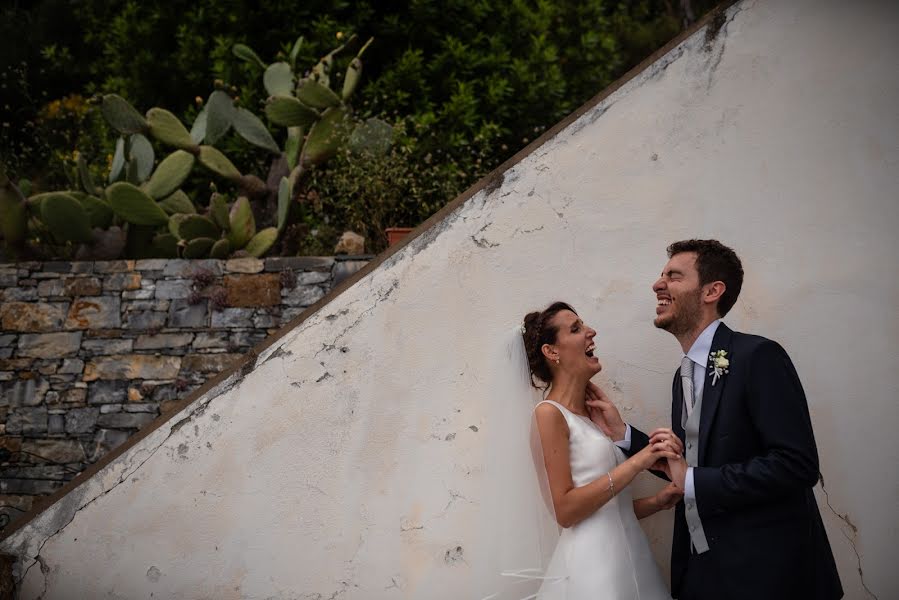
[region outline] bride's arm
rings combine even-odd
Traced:
[[[636,499],[633,502],[633,508],[637,519],[642,519],[662,510],[667,510],[674,507],[680,500],[683,496],[683,491],[678,488],[675,484],[670,483],[654,496]]]
[[[540,404],[535,411],[546,473],[556,518],[561,527],[570,527],[590,516],[613,497],[619,491],[631,483],[636,475],[660,459],[677,456],[665,442],[648,446],[591,483],[578,487],[573,482],[570,467],[568,426],[559,410],[550,404]]]

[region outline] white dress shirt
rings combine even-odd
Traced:
[[[693,378],[694,396],[697,400],[702,397],[706,375],[706,369],[713,339],[721,320],[719,319],[709,324],[698,337],[686,354],[694,363]],[[685,480],[685,500],[691,500],[696,502],[694,480],[692,467],[688,467]],[[624,439],[614,442],[617,446],[626,451],[630,449],[631,443],[631,426],[627,423]]]
[[[721,322],[719,318],[708,325],[699,336],[686,354],[694,363],[693,377],[694,395],[696,399],[702,398],[706,373],[706,369],[714,336]],[[696,502],[693,472],[693,467],[688,467],[685,480],[685,492],[684,499]]]

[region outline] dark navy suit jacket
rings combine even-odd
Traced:
[[[723,587],[720,598],[753,600],[838,599],[844,594],[812,488],[820,477],[817,451],[805,394],[790,358],[779,344],[762,337],[734,332],[721,323],[715,333],[711,351],[726,350],[730,370],[713,386],[709,378],[704,385],[700,419],[698,464],[693,473],[698,510],[711,552],[701,568],[715,568],[714,580]],[[671,565],[672,595],[680,597],[691,546],[682,501],[676,506]],[[674,376],[672,395],[672,428],[683,441],[685,433],[681,426],[682,394],[679,371]],[[631,455],[649,443],[646,434],[632,427]]]

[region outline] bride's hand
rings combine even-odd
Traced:
[[[682,498],[684,494],[684,491],[673,483],[669,483],[655,495],[655,500],[660,510],[667,510],[673,508]]]
[[[588,382],[586,390],[586,402],[588,413],[592,421],[613,441],[623,440],[626,432],[626,426],[617,408],[597,385],[592,382]]]

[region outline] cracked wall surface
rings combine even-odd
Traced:
[[[491,399],[499,393],[493,366],[497,347],[526,312],[559,298],[569,300],[598,331],[599,380],[631,421],[644,428],[667,424],[671,378],[681,355],[672,337],[651,327],[655,302],[650,286],[665,261],[664,248],[672,240],[694,236],[716,236],[737,248],[747,269],[742,298],[726,320],[733,328],[774,337],[788,349],[806,386],[826,486],[816,490],[848,598],[899,598],[890,549],[898,536],[895,468],[899,321],[892,306],[898,294],[899,82],[894,64],[899,44],[899,9],[894,2],[742,1],[595,105],[358,282],[259,354],[248,368],[232,375],[4,541],[0,550],[15,555],[21,600],[85,598],[482,598],[497,580],[479,508],[485,504],[485,442],[505,423],[488,417]],[[672,516],[666,512],[642,522],[666,572]],[[643,477],[637,491],[652,491],[659,484]]]

